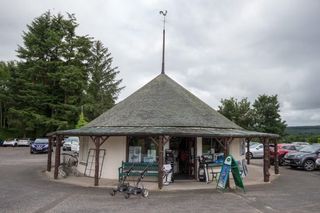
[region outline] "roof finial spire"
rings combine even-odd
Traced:
[[[162,11],[158,12],[161,14],[159,15],[163,15],[163,41],[162,56],[162,65],[161,74],[165,74],[165,66],[164,68],[165,62],[164,64],[165,57],[164,59],[165,55],[165,21],[166,23],[165,19],[167,14],[167,10]]]

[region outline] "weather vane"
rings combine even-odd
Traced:
[[[162,15],[163,15],[163,28],[165,28],[165,19],[167,14],[167,10],[163,10],[165,11],[160,11],[159,14]]]
[[[162,15],[163,15],[163,43],[162,58],[162,65],[161,74],[165,74],[164,67],[165,67],[164,65],[165,55],[164,57],[165,53],[165,19],[167,14],[167,10],[163,10],[165,11],[160,11],[159,14]]]

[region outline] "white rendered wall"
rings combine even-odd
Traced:
[[[245,159],[245,155],[240,155],[241,151],[240,152],[241,148],[241,144],[244,140],[245,139],[235,138],[237,139],[233,139],[230,143],[230,147],[229,145],[230,150],[229,151],[230,155],[232,155],[233,156],[235,160],[240,161],[243,159]]]
[[[118,169],[121,165],[122,161],[125,161],[126,157],[126,137],[124,136],[119,136],[115,137],[109,137],[105,143],[100,147],[100,149],[104,149],[106,150],[106,154],[104,159],[101,177],[103,178],[112,179],[118,179]],[[83,159],[87,159],[87,155],[90,148],[95,149],[95,145],[94,144],[90,138],[84,138],[80,143],[80,148],[79,155],[80,163],[78,166],[78,170],[83,174],[85,169],[85,165],[84,164],[86,161],[81,160]],[[87,146],[83,143],[88,143],[88,146]],[[81,156],[84,155],[86,156]]]
[[[197,149],[196,147],[197,151],[196,156],[199,157],[203,154],[202,151],[202,137],[197,137],[196,139],[196,143]]]

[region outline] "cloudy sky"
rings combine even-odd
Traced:
[[[110,50],[114,58],[114,65],[119,67],[120,75],[126,88],[121,92],[119,100],[123,99],[152,79],[160,73],[161,65],[162,20],[158,10],[167,9],[166,73],[179,83],[216,109],[222,98],[234,97],[240,99],[247,96],[251,102],[260,94],[278,94],[281,105],[281,115],[288,125],[320,125],[320,119],[320,1],[277,0],[255,1],[204,0],[200,1],[170,0],[126,0],[103,1],[59,0],[35,0],[31,1],[19,0],[3,0],[0,6],[0,60],[8,60],[17,59],[15,51],[18,44],[22,44],[21,34],[32,20],[49,9],[54,13],[75,13],[79,23],[78,34],[84,35],[88,34],[96,39],[101,40]]]

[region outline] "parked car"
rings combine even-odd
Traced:
[[[38,138],[31,144],[30,148],[30,152],[31,154],[36,153],[47,153],[48,151],[48,139],[46,138]]]
[[[17,145],[17,139],[8,139],[10,140],[6,140],[3,142],[3,146],[9,146],[16,147]]]
[[[262,158],[263,156],[263,144],[259,143],[254,143],[256,144],[251,145],[249,149],[249,151],[247,151],[247,155],[251,158]]]
[[[19,139],[17,142],[17,146],[30,146],[31,142],[31,139],[27,138],[29,139]]]
[[[316,145],[312,145],[306,146],[299,151],[294,153],[287,153],[284,157],[285,163],[291,167],[295,168],[300,167],[307,171],[311,171],[317,168],[316,161],[319,155],[320,151],[320,144],[314,144]]]
[[[63,151],[70,151],[79,152],[79,137],[69,137],[65,139],[63,145]]]
[[[290,144],[297,145],[311,145],[307,142],[293,142]]]
[[[316,164],[319,168],[320,166],[320,156],[318,154],[318,157],[316,161]]]
[[[2,146],[4,141],[0,139],[0,146]]]
[[[299,150],[298,146],[291,144],[279,144],[277,145],[278,151],[278,156],[279,164],[280,166],[285,165],[285,162],[284,157],[287,153],[296,152]],[[274,147],[270,147],[270,163],[273,164],[274,164],[275,153],[274,152]]]

